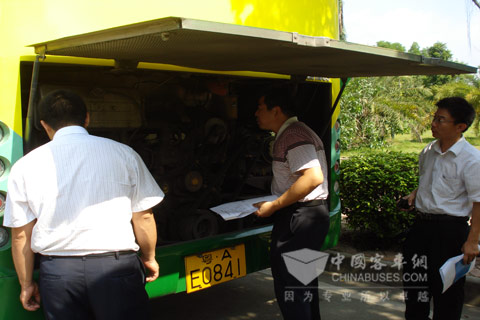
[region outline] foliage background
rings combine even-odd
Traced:
[[[372,151],[353,156],[343,161],[340,179],[341,201],[348,226],[355,231],[365,234],[369,234],[373,238],[386,244],[396,241],[411,224],[414,217],[414,212],[401,211],[397,207],[397,201],[402,197],[408,194],[418,186],[418,157],[416,153],[391,152]]]
[[[478,113],[480,112],[480,79],[473,75],[437,75],[431,76],[376,77],[372,78],[351,78],[341,99],[341,107],[342,111],[339,119],[342,125],[342,137],[341,144],[343,150],[352,150],[360,148],[375,148],[384,147],[398,134],[408,133],[417,141],[422,142],[422,134],[429,129],[431,116],[436,109],[435,102],[443,98],[453,96],[459,96],[464,98],[472,104]],[[415,41],[407,53],[419,54],[429,57],[435,57],[450,61],[453,56],[444,43],[438,42],[430,47],[421,49]],[[376,45],[401,51],[406,51],[402,44],[379,41]],[[478,116],[473,127],[478,136],[480,128],[480,121]]]
[[[357,246],[384,248],[400,244],[414,217],[414,212],[399,211],[396,206],[397,200],[413,191],[418,186],[418,154],[425,144],[433,139],[429,132],[432,115],[436,109],[435,103],[442,98],[454,96],[463,97],[472,104],[478,114],[480,110],[480,79],[472,75],[440,75],[436,76],[420,76],[357,78],[350,79],[341,99],[341,111],[339,119],[342,127],[341,140],[342,155],[340,179],[342,210],[350,235]],[[452,55],[444,43],[437,42],[431,47],[421,49],[415,41],[407,52],[451,61]],[[472,144],[480,146],[480,121],[478,115],[473,126],[467,133]],[[376,46],[389,48],[406,52],[402,44],[379,41]]]

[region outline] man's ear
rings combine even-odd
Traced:
[[[282,111],[280,107],[279,106],[275,106],[271,109],[273,109],[275,116],[279,115],[281,112]]]
[[[463,123],[460,123],[456,125],[459,132],[462,133],[467,129],[467,124]]]
[[[49,130],[47,128],[49,127],[47,123],[46,125],[46,122],[42,120],[40,120],[40,123],[41,125],[44,129],[45,131]]]
[[[51,141],[52,140],[54,135],[56,131],[45,122],[46,121],[40,120],[40,123],[46,132]]]

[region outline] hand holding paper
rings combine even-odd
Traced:
[[[478,240],[476,241],[469,241],[467,238],[467,241],[463,244],[462,248],[463,258],[463,262],[464,264],[468,264],[473,260],[480,254],[480,247],[478,244]]]
[[[463,264],[463,254],[456,256],[451,258],[446,261],[439,270],[442,279],[443,285],[443,289],[442,294],[454,283],[461,278],[467,274],[473,269],[475,265],[476,259],[475,259],[469,264]]]
[[[225,220],[229,220],[241,218],[247,216],[252,213],[258,209],[253,204],[261,202],[270,201],[276,200],[277,196],[271,195],[268,196],[238,201],[227,203],[215,207],[209,208],[213,211],[220,215]]]

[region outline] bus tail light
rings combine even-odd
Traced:
[[[0,217],[2,217],[4,212],[5,207],[6,197],[4,193],[2,192],[0,192]]]

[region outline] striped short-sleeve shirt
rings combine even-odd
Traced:
[[[316,167],[320,167],[324,176],[324,182],[316,188],[313,191],[300,201],[308,201],[318,199],[326,199],[328,195],[327,162],[323,144],[321,140],[314,131],[302,122],[298,121],[296,117],[292,117],[285,122],[277,134],[273,149],[273,160],[272,167],[273,173],[272,190],[272,194],[279,196],[289,189],[294,182],[300,177],[299,171],[305,169]]]

